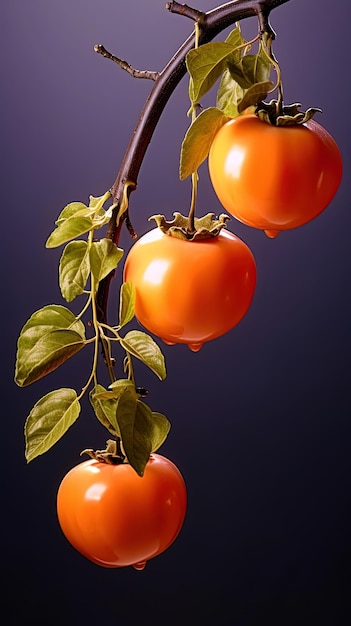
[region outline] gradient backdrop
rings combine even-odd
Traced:
[[[341,187],[329,208],[311,224],[271,239],[232,220],[228,227],[245,240],[257,259],[258,283],[254,301],[245,319],[230,334],[207,345],[196,355],[183,346],[164,347],[169,377],[162,384],[142,367],[139,382],[149,388],[151,407],[165,413],[172,422],[172,431],[161,451],[179,466],[188,484],[189,508],[183,531],[170,550],[149,563],[143,573],[129,569],[109,570],[93,565],[70,547],[58,527],[55,508],[56,490],[65,473],[81,460],[79,453],[84,447],[103,447],[106,436],[86,402],[79,421],[50,452],[27,465],[24,458],[23,424],[30,409],[42,395],[60,386],[82,387],[91,361],[80,355],[49,377],[23,390],[12,383],[16,340],[21,327],[33,311],[49,303],[64,304],[58,289],[57,266],[61,250],[45,250],[44,243],[64,205],[73,200],[88,201],[89,194],[102,195],[112,184],[151,83],[133,78],[92,50],[98,42],[139,69],[161,70],[193,28],[189,19],[166,12],[164,0],[59,0],[12,0],[1,7],[1,55],[2,261],[2,390],[1,551],[2,593],[11,610],[8,625],[36,616],[36,624],[80,625],[90,618],[112,624],[198,624],[230,625],[273,624],[347,624],[350,616],[348,600],[351,580],[350,509],[350,277],[350,181],[349,48],[350,4],[339,0],[292,0],[272,12],[271,22],[278,35],[274,49],[282,68],[286,101],[324,109],[318,119],[337,140],[344,158],[344,175]],[[131,197],[131,218],[139,236],[149,229],[148,215],[188,210],[191,183],[178,180],[179,147],[188,125],[187,81],[183,80],[166,107],[140,172],[138,190]],[[203,165],[200,171],[199,212],[221,212]],[[111,292],[111,316],[116,313],[118,279]],[[195,6],[203,11],[215,7],[213,0],[198,0]],[[255,31],[255,21],[247,20],[243,33]],[[120,243],[127,250],[132,243],[125,232]]]

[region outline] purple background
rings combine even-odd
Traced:
[[[271,22],[278,35],[274,48],[283,72],[286,101],[324,109],[318,119],[337,140],[343,155],[345,177],[331,206],[314,222],[272,240],[232,219],[228,227],[245,240],[254,253],[258,268],[258,283],[254,301],[245,319],[230,334],[207,345],[196,355],[183,346],[164,347],[169,377],[162,383],[141,368],[139,383],[148,387],[151,407],[168,415],[173,428],[161,451],[179,466],[188,484],[189,508],[183,531],[170,550],[149,563],[142,574],[131,569],[107,570],[93,565],[72,549],[58,527],[55,508],[56,489],[65,473],[80,460],[80,449],[105,445],[105,435],[86,402],[79,421],[50,452],[27,465],[24,459],[23,422],[34,403],[48,391],[66,385],[79,389],[85,382],[91,360],[78,356],[51,376],[22,391],[13,384],[13,367],[18,331],[33,311],[49,303],[63,304],[57,285],[57,264],[62,250],[45,250],[44,243],[64,205],[73,200],[88,201],[88,195],[102,195],[112,184],[151,83],[135,79],[92,51],[98,42],[139,69],[161,69],[192,30],[192,22],[165,10],[163,1],[62,0],[58,2],[13,0],[2,7],[2,116],[1,150],[3,235],[1,249],[3,273],[2,340],[3,455],[1,567],[5,584],[5,601],[16,593],[17,601],[10,605],[14,625],[36,613],[38,623],[80,624],[87,618],[103,618],[112,624],[133,623],[191,624],[205,618],[214,624],[301,624],[345,624],[349,618],[348,598],[351,580],[350,511],[350,225],[350,119],[346,113],[349,100],[349,3],[323,0],[292,0],[272,12]],[[136,192],[131,197],[131,218],[139,236],[149,229],[148,215],[189,210],[190,184],[178,180],[179,147],[188,124],[187,80],[183,80],[167,105],[143,163]],[[221,211],[202,166],[198,212]],[[215,7],[213,0],[200,0],[194,5],[203,11]],[[111,316],[115,313],[118,279],[111,292]],[[247,20],[243,33],[254,31],[255,21]],[[120,243],[127,250],[132,243],[125,232]]]

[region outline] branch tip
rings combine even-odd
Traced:
[[[166,9],[175,14],[183,15],[193,20],[193,21],[197,21],[204,16],[204,13],[185,4],[181,4],[175,1],[171,1],[166,3]]]
[[[155,71],[142,70],[134,69],[130,64],[114,55],[107,50],[102,44],[96,44],[94,47],[94,51],[111,60],[120,66],[124,70],[131,75],[136,78],[147,79],[151,80],[156,81],[159,75],[159,73]]]

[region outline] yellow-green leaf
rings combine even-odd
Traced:
[[[30,318],[23,327],[19,336],[17,346],[15,377],[15,382],[20,386],[25,386],[41,378],[58,367],[85,345],[85,329],[82,321],[77,321],[73,313],[65,307],[57,305],[49,305],[32,314]]]
[[[133,381],[126,378],[116,380],[109,385],[110,393],[113,397],[117,398],[124,393],[124,391],[128,389],[135,397],[137,400],[137,395],[135,390],[135,386]]]
[[[57,247],[88,232],[93,229],[94,225],[93,221],[90,217],[76,216],[74,215],[59,222],[57,227],[50,235],[46,242],[46,248],[52,248]]]
[[[116,417],[117,403],[117,399],[112,393],[107,391],[102,385],[97,384],[90,392],[89,397],[92,406],[97,417],[102,425],[115,437],[120,435]]]
[[[242,61],[243,69],[249,81],[253,84],[268,81],[270,77],[273,65],[261,46],[256,54],[248,55],[243,56]]]
[[[119,248],[108,238],[104,238],[99,241],[92,244],[90,251],[90,264],[92,273],[97,283],[102,280],[112,271],[116,268],[123,255],[123,250]]]
[[[191,78],[189,94],[193,104],[198,103],[205,94],[209,91],[221,74],[225,66],[226,59],[235,51],[235,47],[229,43],[221,42],[212,42],[199,46],[201,47],[191,50],[187,55],[186,60],[187,68]]]
[[[257,83],[251,86],[246,92],[242,100],[238,104],[238,112],[241,113],[248,107],[257,105],[260,101],[267,97],[268,92],[271,90],[274,84],[270,81],[264,81],[266,82]]]
[[[232,77],[228,69],[223,73],[217,93],[217,99],[216,106],[227,116],[231,118],[237,117],[239,115],[238,108],[238,103],[244,98],[245,91]]]
[[[104,389],[100,384],[94,393],[96,399],[113,399],[117,400],[127,389],[134,393],[135,399],[138,397],[136,392],[134,383],[132,380],[125,378],[114,381],[109,387],[108,390]]]
[[[152,427],[152,412],[150,408],[140,401],[136,401],[134,395],[127,389],[118,401],[117,412],[117,419],[119,426],[124,451],[130,464],[141,477],[144,472],[145,466],[150,456],[152,449],[151,431]]]
[[[79,334],[74,331],[68,330],[56,330],[48,333],[40,338],[26,354],[26,358],[21,360],[17,374],[16,381],[19,386],[26,386],[36,381],[50,373],[56,369],[84,347],[85,343],[81,338]]]
[[[73,241],[66,246],[61,257],[59,267],[59,284],[63,298],[69,302],[82,293],[86,285],[90,270],[90,266],[87,241]]]
[[[251,86],[252,82],[250,78],[246,73],[243,68],[242,59],[237,62],[228,62],[227,67],[233,80],[239,84],[242,89],[247,89]]]
[[[77,217],[86,217],[90,218],[101,219],[105,216],[105,212],[103,208],[103,203],[111,196],[110,192],[106,192],[103,196],[97,197],[90,196],[89,201],[89,206],[87,206],[81,202],[73,202],[66,205],[59,215],[55,223],[58,225],[65,220],[74,216]]]
[[[133,319],[134,315],[135,297],[135,288],[133,284],[129,281],[122,283],[120,291],[120,300],[119,321],[120,327],[124,326]]]
[[[151,439],[152,447],[151,452],[155,452],[159,449],[166,439],[169,433],[171,426],[169,421],[163,414],[156,412],[152,412],[151,429]]]
[[[124,350],[140,360],[148,367],[162,380],[166,377],[166,370],[164,357],[159,347],[151,337],[142,331],[130,331],[125,337],[120,339],[120,343]]]
[[[266,81],[269,79],[272,66],[269,60],[261,48],[257,54],[247,54],[236,60],[233,58],[227,58],[227,67],[232,77],[243,89],[247,89],[256,83]]]
[[[72,202],[65,206],[59,215],[55,223],[58,225],[60,223],[71,217],[76,216],[81,216],[85,217],[90,215],[91,209],[81,202]]]
[[[79,416],[80,410],[80,405],[75,390],[67,388],[64,388],[51,392],[42,398],[35,404],[26,421],[25,427],[26,449],[25,454],[28,462],[49,450],[66,432]]]
[[[243,48],[241,47],[246,43],[247,43],[242,34],[240,29],[240,25],[239,25],[231,31],[225,40],[225,43],[231,44],[236,50],[236,54],[239,56],[241,53]],[[241,48],[238,51],[237,48]]]
[[[196,171],[201,164],[207,157],[214,138],[218,131],[229,119],[222,111],[215,107],[211,107],[202,111],[189,128],[186,134],[181,147],[180,166],[180,179],[183,180],[188,176]]]

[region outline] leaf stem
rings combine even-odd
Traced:
[[[96,385],[97,383],[97,372],[99,349],[99,335],[97,315],[97,309],[95,297],[92,297],[96,290],[96,284],[94,276],[91,271],[91,292],[90,296],[92,311],[92,324],[95,331],[95,335],[93,339],[94,343],[94,351],[92,367],[90,375],[85,385],[82,389],[78,397],[78,401],[83,397],[90,385],[93,379]],[[93,241],[94,233],[94,228],[89,232],[88,243],[88,250],[90,249]]]
[[[107,367],[109,376],[111,383],[115,381],[116,377],[113,368],[114,360],[111,353],[111,348],[110,339],[106,337],[99,323],[99,332],[102,346],[104,355],[104,360]]]
[[[89,307],[92,299],[92,294],[90,290],[89,292],[85,292],[89,294],[87,301],[80,313],[76,316],[76,321],[79,321],[83,316]]]
[[[133,364],[131,354],[128,352],[126,352],[126,357],[128,365],[128,379],[132,381],[135,387],[135,380]]]
[[[99,335],[97,334],[94,338],[94,351],[93,362],[91,372],[87,381],[77,398],[79,402],[88,389],[93,379],[96,385],[97,383],[97,370],[99,350]]]
[[[112,327],[107,324],[99,322],[100,332],[102,332],[105,338],[108,339],[105,334],[104,334],[102,329],[104,329],[108,330],[113,334],[115,335],[115,338],[109,338],[109,340],[116,341],[120,341],[120,337],[117,330],[113,327]]]
[[[260,40],[261,36],[261,33],[258,33],[254,38],[249,41],[245,41],[244,43],[239,45],[235,47],[235,51],[238,51],[242,49],[246,49],[249,50],[256,41]]]

